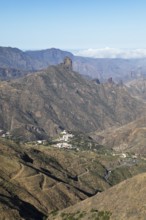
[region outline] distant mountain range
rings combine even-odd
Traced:
[[[99,58],[97,59],[93,58],[89,58],[74,56],[72,53],[53,48],[44,50],[36,51],[22,51],[16,48],[6,47],[0,47],[0,68],[11,68],[24,71],[34,71],[47,68],[50,65],[55,65],[61,63],[66,56],[70,57],[73,61],[73,69],[83,75],[88,76],[92,78],[99,78],[101,81],[110,77],[113,77],[114,80],[118,81],[122,79],[124,81],[142,76],[146,74],[146,59],[113,59]],[[15,71],[15,77],[18,77],[22,75]],[[0,70],[0,79],[6,79],[2,77],[2,73]],[[7,77],[10,79],[10,76]],[[13,79],[13,74],[12,77]]]

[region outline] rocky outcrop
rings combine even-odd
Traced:
[[[109,84],[113,84],[114,83],[112,77],[111,77],[110,78],[109,77],[107,81]]]
[[[100,84],[100,80],[97,78],[92,81],[98,84]]]
[[[64,62],[64,67],[69,70],[72,70],[72,61],[70,57],[65,57]]]

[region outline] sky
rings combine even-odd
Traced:
[[[52,48],[58,48],[71,51],[78,55],[97,57],[103,57],[138,56],[146,56],[146,0],[0,0],[0,27],[1,31],[0,36],[0,46],[10,46],[19,48],[23,50],[32,50]]]

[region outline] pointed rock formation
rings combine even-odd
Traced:
[[[69,69],[67,70],[72,70],[72,61],[70,57],[65,57],[64,61],[63,65],[64,63],[65,68]]]

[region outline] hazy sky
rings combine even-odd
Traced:
[[[0,46],[8,46],[17,47],[21,49],[39,49],[55,47],[55,48],[68,49],[86,49],[91,48],[95,49],[102,48],[134,48],[141,49],[146,48],[146,0],[0,0]]]

